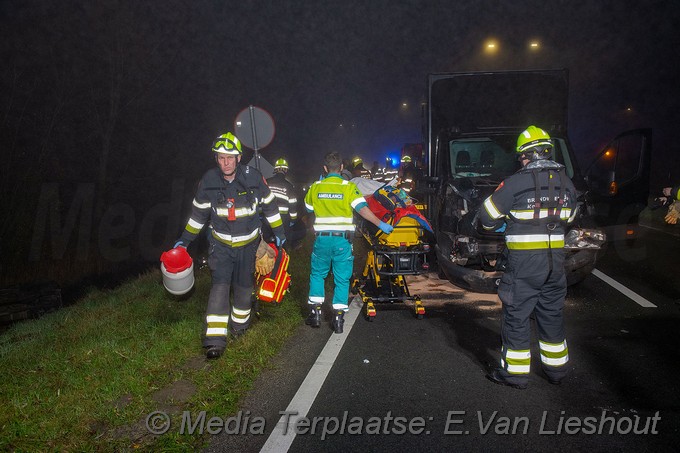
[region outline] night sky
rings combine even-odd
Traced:
[[[232,129],[236,114],[251,103],[269,111],[276,122],[276,137],[261,153],[271,162],[281,155],[288,158],[293,179],[301,183],[318,175],[323,154],[334,149],[349,157],[359,155],[369,164],[399,150],[404,143],[421,141],[421,102],[425,100],[427,73],[452,71],[568,68],[570,72],[570,136],[582,163],[617,133],[636,127],[654,127],[656,186],[667,185],[669,178],[679,178],[675,131],[680,125],[677,100],[680,60],[680,3],[673,1],[421,1],[353,0],[335,1],[89,1],[3,0],[0,4],[0,94],[2,113],[0,144],[5,161],[0,174],[5,209],[19,209],[25,202],[9,202],[17,196],[37,196],[36,182],[59,182],[64,197],[74,185],[90,182],[104,188],[106,203],[121,201],[137,206],[150,206],[167,196],[172,179],[187,178],[187,191],[212,163],[210,146],[215,136]],[[482,52],[487,39],[496,38],[499,50],[492,56]],[[529,40],[541,43],[537,52],[528,51]]]
[[[95,103],[104,118],[108,112],[109,95],[116,76],[120,75],[120,105],[113,130],[113,148],[130,146],[188,163],[194,155],[203,164],[213,137],[231,127],[236,113],[251,103],[271,112],[278,130],[273,143],[262,151],[266,158],[287,155],[294,169],[311,169],[320,154],[335,148],[346,154],[358,154],[368,161],[400,148],[403,143],[421,141],[420,102],[424,99],[428,72],[500,69],[569,68],[571,81],[570,128],[573,143],[585,153],[628,127],[654,126],[657,139],[665,140],[678,123],[676,103],[680,9],[673,1],[508,2],[492,1],[328,1],[268,2],[252,1],[61,2],[2,1],[3,104],[7,109],[9,80],[18,70],[22,84],[47,86],[65,91],[63,113],[77,106],[82,115],[59,114],[57,127],[81,136],[96,127],[92,116]],[[484,42],[489,37],[497,38],[499,49],[495,56],[483,55]],[[528,52],[527,43],[534,38],[542,45],[538,52]],[[53,152],[64,153],[55,142]]]

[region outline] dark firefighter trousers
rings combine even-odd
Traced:
[[[499,285],[498,294],[502,302],[502,326],[501,331],[502,343],[501,372],[508,381],[519,384],[527,384],[531,360],[530,343],[531,334],[530,317],[533,313],[536,322],[541,362],[541,366],[550,379],[561,380],[567,372],[568,351],[565,336],[563,311],[567,288],[564,266],[565,253],[563,249],[550,250],[510,251],[505,272]],[[549,264],[552,255],[552,266]]]
[[[259,241],[258,239],[244,246],[238,247],[232,247],[222,243],[209,235],[209,252],[208,263],[212,276],[212,284],[206,312],[206,332],[203,343],[203,347],[216,346],[224,347],[226,345],[228,329],[235,331],[244,331],[250,326],[256,252]],[[233,304],[230,300],[230,293],[233,288]]]

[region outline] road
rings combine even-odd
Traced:
[[[680,252],[680,237],[648,229],[634,244],[612,244],[597,267],[598,272],[569,289],[565,311],[570,357],[570,375],[559,387],[549,384],[538,367],[538,346],[533,342],[533,363],[529,389],[521,390],[495,385],[483,377],[498,361],[500,349],[500,303],[497,296],[466,292],[431,274],[410,278],[412,293],[420,293],[428,311],[424,319],[415,319],[406,305],[378,305],[378,318],[369,324],[360,315],[340,344],[325,323],[320,330],[303,327],[271,369],[260,378],[243,408],[251,415],[267,418],[265,435],[218,435],[212,439],[208,451],[259,451],[264,445],[272,451],[397,451],[414,450],[515,451],[538,450],[565,451],[677,451],[680,426],[680,309],[680,285],[673,270]],[[285,410],[299,413],[288,417],[289,432],[283,436],[276,424]],[[316,423],[315,429],[302,425],[295,436],[292,423],[301,415]],[[305,389],[320,388],[309,395],[295,394],[306,377]],[[327,352],[334,349],[338,352],[334,360]],[[618,290],[604,280],[618,282]]]

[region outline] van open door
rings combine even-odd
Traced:
[[[585,171],[585,177],[589,190],[588,194],[590,214],[598,226],[604,227],[610,240],[633,239],[639,235],[638,217],[641,211],[647,206],[650,183],[652,140],[652,129],[637,129],[621,133],[603,149]]]

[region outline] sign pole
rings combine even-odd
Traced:
[[[259,153],[258,152],[259,148],[257,138],[257,134],[255,121],[254,114],[254,106],[249,104],[249,111],[251,126],[251,130],[253,145],[255,156],[256,168],[260,171]]]

